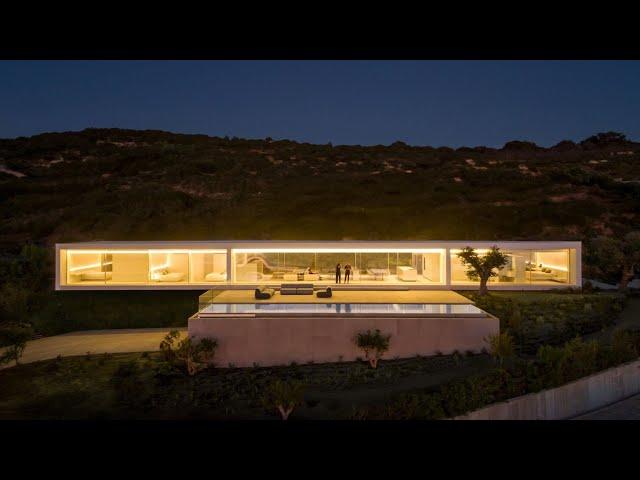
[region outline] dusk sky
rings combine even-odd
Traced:
[[[388,144],[399,140],[413,145],[452,146],[501,146],[508,140],[530,140],[547,147],[567,138],[576,141],[601,131],[616,130],[640,142],[640,61],[202,61],[0,61],[0,139],[46,132],[78,130],[90,127],[113,127],[253,138],[289,139],[316,143],[351,144]]]

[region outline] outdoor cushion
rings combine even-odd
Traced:
[[[332,291],[331,287],[327,287],[326,290],[322,290],[317,292],[316,295],[319,298],[328,298],[332,297]]]
[[[274,289],[270,288],[262,287],[261,288],[257,288],[256,287],[254,297],[255,295],[255,299],[270,299],[273,295],[275,293]]]

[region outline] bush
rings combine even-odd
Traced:
[[[12,325],[7,325],[0,328],[0,345],[5,345],[7,346],[4,353],[0,357],[0,365],[11,361],[15,361],[15,365],[19,365],[19,361],[25,349],[27,341],[31,339],[33,335],[33,330],[29,325],[23,324],[14,324]]]
[[[377,368],[378,361],[389,348],[391,334],[385,335],[381,334],[380,330],[376,329],[375,331],[368,330],[364,332],[357,333],[354,339],[355,344],[364,351],[367,360],[372,368]]]
[[[640,345],[640,332],[623,331],[616,333],[612,347],[604,346],[594,341],[586,342],[579,338],[574,339],[559,347],[548,345],[540,347],[535,360],[515,362],[509,369],[497,368],[488,373],[474,376],[441,386],[438,390],[399,395],[380,407],[369,407],[365,412],[362,408],[358,412],[359,418],[414,419],[433,419],[458,416],[490,404],[532,392],[556,387],[597,372],[637,358]]]
[[[216,339],[204,338],[197,341],[187,336],[186,338],[180,340],[180,332],[176,330],[172,330],[164,339],[160,344],[160,350],[165,360],[169,363],[184,368],[189,376],[193,376],[211,363],[218,345]]]
[[[514,348],[513,337],[507,332],[503,332],[496,335],[489,336],[487,340],[490,347],[489,351],[491,356],[495,358],[502,367],[504,360],[512,358],[515,354]]]
[[[131,360],[120,364],[114,373],[111,381],[115,389],[118,401],[127,407],[136,408],[147,406],[150,400],[150,389],[147,383],[140,379],[142,372],[141,368],[135,360]]]
[[[282,420],[287,420],[294,409],[302,403],[304,398],[304,386],[301,382],[293,381],[288,382],[277,379],[267,385],[262,398],[264,407],[268,410],[276,409],[280,413]]]

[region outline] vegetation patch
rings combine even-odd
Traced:
[[[513,337],[519,354],[535,354],[541,344],[560,344],[579,335],[583,335],[599,331],[614,324],[619,317],[626,303],[625,295],[617,293],[603,293],[583,294],[579,293],[517,292],[492,292],[486,296],[478,296],[475,292],[461,291],[460,293],[475,301],[477,306],[499,318],[501,331],[509,331]]]

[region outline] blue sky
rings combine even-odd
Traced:
[[[451,146],[500,146],[510,140],[530,140],[547,147],[564,139],[580,140],[599,131],[618,130],[640,141],[640,62],[636,61],[0,61],[0,139],[54,131],[80,130],[89,127],[115,127],[255,138],[289,139],[316,143],[351,144],[388,144],[398,140],[414,145]]]

